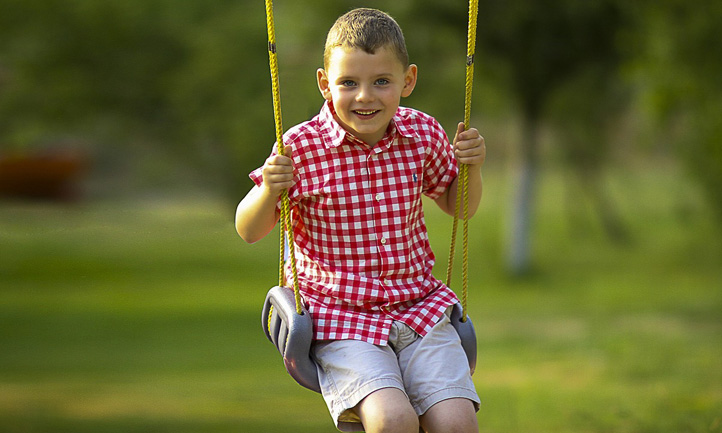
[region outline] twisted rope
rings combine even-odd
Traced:
[[[460,163],[457,185],[457,192],[453,223],[446,282],[447,286],[451,285],[453,265],[458,227],[458,220],[461,213],[463,221],[462,248],[462,297],[461,301],[462,309],[462,321],[467,321],[468,281],[468,166]],[[464,122],[464,130],[468,130],[470,122],[475,54],[478,7],[478,0],[470,0],[469,4],[467,46]]]
[[[291,222],[290,202],[287,190],[283,190],[281,198],[280,226],[279,269],[279,285],[283,287],[286,283],[286,278],[284,270],[284,256],[285,244],[289,249],[289,258],[293,275],[293,286],[297,313],[302,315],[302,307],[298,279],[293,238],[293,229]],[[273,105],[277,147],[279,156],[284,154],[283,132],[280,97],[280,88],[275,33],[275,26],[273,14],[273,0],[265,0],[268,36],[269,62],[272,81]]]

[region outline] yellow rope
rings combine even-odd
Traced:
[[[280,97],[280,88],[275,35],[275,26],[273,14],[273,0],[265,0],[269,48],[269,61],[272,80],[273,106],[278,154],[284,154],[283,130]],[[293,274],[293,285],[297,313],[302,315],[301,300],[296,265],[293,237],[293,229],[291,223],[290,201],[288,195],[288,190],[283,190],[281,198],[282,202],[280,220],[281,236],[280,234],[279,285],[286,285],[284,267],[284,251],[286,243],[289,248],[289,258]]]
[[[450,287],[453,268],[453,261],[455,253],[458,222],[458,219],[462,213],[463,224],[462,247],[463,251],[462,262],[462,321],[466,321],[467,317],[468,283],[468,168],[466,164],[460,164],[457,184],[457,193],[448,265],[446,284]],[[467,42],[467,50],[465,96],[464,130],[468,130],[470,122],[475,53],[478,5],[478,0],[469,0],[469,14]]]

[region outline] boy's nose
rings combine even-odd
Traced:
[[[356,100],[359,102],[367,102],[372,101],[374,97],[373,95],[373,91],[371,87],[372,86],[361,85],[363,86],[359,86],[359,88],[358,92],[356,96]]]

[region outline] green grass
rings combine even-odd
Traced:
[[[321,397],[296,385],[284,372],[280,359],[260,331],[260,306],[267,289],[277,281],[277,235],[250,247],[236,237],[232,223],[233,203],[210,200],[172,200],[140,203],[92,203],[64,206],[0,202],[0,432],[176,432],[335,432]],[[722,432],[722,238],[700,200],[680,177],[649,169],[635,174],[618,173],[608,181],[633,236],[625,245],[610,244],[582,199],[570,214],[564,178],[554,173],[545,175],[540,191],[534,245],[536,273],[524,278],[509,278],[503,270],[507,186],[501,174],[487,173],[482,212],[471,222],[470,309],[478,334],[479,364],[474,378],[483,401],[479,417],[482,432],[657,433]],[[449,218],[429,209],[427,217],[442,276],[448,248]]]

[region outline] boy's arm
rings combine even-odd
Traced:
[[[239,204],[236,211],[235,220],[236,229],[239,235],[248,243],[255,243],[267,235],[273,228],[278,221],[279,215],[276,209],[276,205],[278,197],[271,194],[266,189],[261,186],[254,186]]]
[[[482,194],[482,183],[481,168],[485,160],[486,152],[484,139],[475,128],[471,128],[468,130],[464,131],[464,123],[459,123],[456,134],[454,138],[453,145],[455,156],[458,162],[468,165],[468,185],[467,183],[469,201],[468,218],[472,217],[478,208]],[[438,206],[446,213],[453,216],[455,210],[458,185],[458,175],[443,194],[435,200]],[[463,208],[458,216],[463,218]]]
[[[291,187],[293,183],[293,167],[290,155],[290,147],[286,147],[285,155],[274,155],[267,159],[262,169],[263,182],[252,189],[239,204],[236,211],[235,224],[238,233],[247,243],[255,243],[267,235],[276,224],[279,218],[279,214],[276,208],[278,198],[283,190]]]

